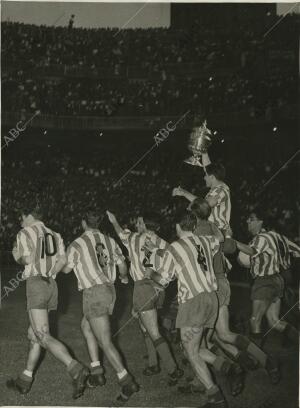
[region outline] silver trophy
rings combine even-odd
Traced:
[[[184,161],[184,162],[191,165],[204,167],[202,160],[202,154],[207,153],[208,149],[212,143],[213,139],[213,135],[210,129],[207,128],[207,124],[206,119],[200,127],[194,127],[190,136],[188,148],[194,155]]]

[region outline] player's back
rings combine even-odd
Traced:
[[[17,249],[21,257],[22,256],[26,256],[31,258],[31,263],[25,266],[23,277],[25,279],[32,276],[36,276],[40,275],[46,277],[51,277],[55,278],[55,274],[54,267],[57,261],[57,256],[66,254],[65,253],[63,241],[60,235],[49,228],[41,221],[36,221],[35,223],[22,229],[17,236]]]
[[[97,284],[112,283],[115,281],[116,275],[116,265],[124,260],[122,253],[120,248],[114,239],[102,233],[98,230],[87,230],[82,235],[72,242],[67,251],[68,264],[73,267],[75,273],[78,280],[78,284],[79,290],[85,289],[93,286]]]
[[[152,231],[142,232],[144,233],[131,232],[128,230],[120,234],[121,239],[123,244],[127,247],[129,254],[129,258],[131,263],[130,270],[131,275],[134,281],[141,280],[145,278],[145,273],[147,265],[149,265],[156,270],[159,268],[162,258],[157,255],[151,251],[147,251],[146,246],[146,241],[149,240],[153,243],[156,248],[165,249],[168,243],[165,241]]]
[[[193,233],[188,236],[180,239],[172,243],[169,248],[177,264],[177,273],[178,280],[190,287],[192,293],[200,293],[204,291],[211,292],[217,289],[216,279],[214,271],[213,260],[215,254],[219,251],[220,245],[218,240],[212,236],[198,236]]]

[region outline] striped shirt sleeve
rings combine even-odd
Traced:
[[[174,280],[175,276],[176,268],[176,262],[172,254],[168,249],[164,254],[161,266],[158,270],[157,273],[161,275],[162,278],[161,283],[164,286],[168,285],[170,281]]]
[[[266,238],[261,236],[257,236],[254,241],[249,246],[255,250],[255,254],[251,256],[254,258],[263,253],[267,253],[271,255],[274,253],[274,252],[268,243],[267,239]]]
[[[65,246],[62,238],[60,234],[56,234],[58,235],[58,249],[57,253],[60,257],[61,256],[65,255]]]
[[[67,257],[67,266],[73,269],[75,268],[75,261],[74,263],[75,257],[75,253],[76,251],[73,245],[71,244],[67,249],[66,255]]]
[[[300,257],[300,247],[285,237],[284,238],[288,247],[289,252],[295,257],[297,258]]]
[[[33,250],[30,238],[24,230],[22,230],[18,233],[17,238],[17,250],[20,257],[25,256],[29,256]]]

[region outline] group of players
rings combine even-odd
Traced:
[[[257,212],[250,214],[247,222],[249,231],[253,238],[248,246],[232,238],[230,223],[231,204],[229,187],[224,182],[225,168],[218,164],[210,164],[204,168],[206,185],[210,190],[205,197],[197,197],[179,187],[173,189],[173,196],[185,197],[189,202],[187,209],[175,217],[174,222],[178,239],[170,244],[159,237],[159,221],[155,215],[143,215],[137,218],[135,233],[121,227],[113,213],[106,211],[108,218],[128,253],[131,277],[134,282],[133,297],[133,313],[138,319],[144,338],[148,356],[148,365],[142,373],[147,376],[159,374],[162,365],[169,386],[176,386],[184,373],[175,360],[167,343],[161,334],[156,311],[163,305],[165,289],[172,280],[177,279],[178,291],[178,312],[175,325],[180,331],[182,350],[194,373],[194,379],[177,389],[182,392],[201,392],[207,395],[207,408],[228,406],[221,388],[216,384],[209,367],[226,376],[232,395],[237,395],[243,391],[245,370],[264,367],[274,385],[281,379],[278,364],[262,350],[262,320],[265,315],[270,327],[280,331],[292,341],[298,343],[298,331],[279,317],[284,284],[281,272],[290,268],[291,255],[300,256],[300,248],[282,235],[265,229],[263,217]],[[25,267],[23,277],[26,282],[27,307],[29,318],[28,338],[30,346],[25,370],[18,377],[7,382],[8,387],[24,394],[30,391],[33,381],[33,377],[43,347],[64,364],[74,383],[73,399],[82,395],[86,386],[93,388],[105,384],[105,375],[99,356],[99,346],[116,373],[121,389],[117,400],[119,404],[125,403],[139,388],[132,374],[128,372],[118,350],[113,343],[110,328],[110,316],[113,312],[116,297],[114,284],[117,268],[122,283],[128,284],[127,262],[120,247],[113,238],[102,233],[99,229],[100,214],[90,210],[82,219],[83,234],[72,242],[65,252],[61,235],[44,226],[39,208],[27,208],[22,211],[21,222],[22,229],[17,235],[13,250],[14,260]],[[83,315],[81,326],[91,360],[89,368],[72,358],[66,347],[50,334],[48,313],[57,308],[57,288],[55,278],[60,271],[67,273],[74,271],[78,281],[78,289],[83,292]],[[230,331],[229,322],[230,285],[227,276],[230,265],[224,254],[239,252],[239,258],[245,264],[245,255],[249,257],[249,265],[254,281],[251,294],[252,306],[250,338]]]

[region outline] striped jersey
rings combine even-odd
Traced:
[[[291,255],[295,257],[300,257],[300,247],[296,245],[296,244],[292,242],[286,237],[285,236],[275,232],[276,231],[269,231],[268,233],[273,239],[275,243],[277,249],[279,260],[280,266],[282,271],[285,271],[289,269],[291,265]]]
[[[276,274],[280,272],[280,265],[279,252],[277,248],[276,243],[273,236],[268,232],[264,230],[257,234],[250,243],[250,247],[251,247],[255,250],[255,254],[251,258],[250,271],[253,277],[259,277],[268,276]]]
[[[169,245],[163,257],[163,263],[161,267],[158,271],[161,275],[163,279],[160,283],[164,286],[168,284],[172,279],[177,278],[178,292],[178,302],[183,303],[203,292],[212,292],[217,290],[217,283],[214,271],[213,262],[214,255],[219,251],[220,247],[219,241],[214,236],[197,236],[191,233],[187,236],[183,237]]]
[[[219,250],[214,257],[214,272],[217,277],[221,277],[225,276],[227,269],[229,270],[231,269],[231,265],[227,258],[226,258],[224,254],[233,254],[236,250],[236,243],[233,239],[229,238],[225,238],[225,241],[221,244]],[[216,225],[210,221],[198,220],[197,226],[195,230],[194,229],[194,234],[198,236],[217,236],[220,232]]]
[[[161,264],[163,258],[157,255],[156,251],[150,252],[145,247],[145,242],[147,238],[154,244],[156,248],[165,249],[168,243],[162,239],[153,232],[136,233],[128,230],[123,230],[119,235],[121,240],[124,245],[128,250],[131,264],[130,267],[130,273],[133,280],[136,281],[144,279],[145,277],[146,268],[150,267],[157,271]]]
[[[211,209],[211,213],[209,217],[209,221],[213,222],[218,228],[222,230],[226,230],[230,224],[231,208],[230,189],[224,182],[215,187],[210,189],[210,190],[206,196],[206,198],[217,198],[217,204]]]
[[[120,248],[114,239],[101,233],[99,230],[89,230],[84,232],[81,236],[74,240],[67,249],[67,266],[73,269],[78,281],[78,289],[81,290],[86,289],[98,284],[113,283],[116,278],[116,266],[124,262],[124,257]]]
[[[50,277],[55,278],[55,274],[54,267],[57,261],[57,257],[65,254],[65,249],[63,241],[59,233],[57,233],[46,227],[43,222],[38,221],[29,226],[24,228],[17,233],[16,244],[16,251],[19,257],[25,256],[29,256],[32,258],[32,262],[25,266],[23,273],[23,279],[26,279],[30,277],[40,275],[44,277]]]

